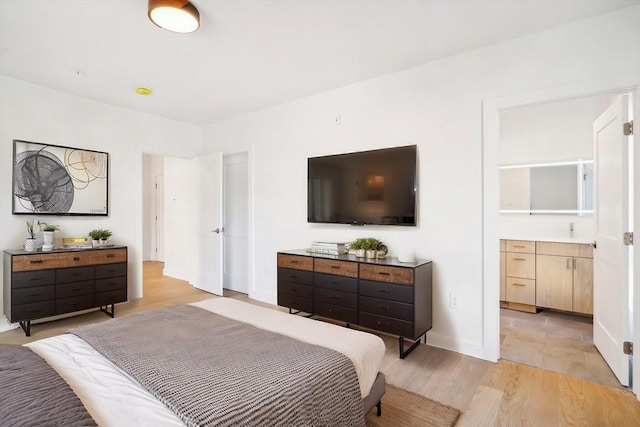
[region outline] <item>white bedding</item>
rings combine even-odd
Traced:
[[[37,341],[26,345],[46,360],[71,386],[95,420],[101,426],[184,426],[183,422],[171,411],[139,385],[135,380],[114,365],[80,338],[70,334],[66,334]],[[196,303],[192,305],[268,330],[286,335],[309,343],[323,346],[341,352],[353,361],[359,379],[362,397],[367,395],[378,373],[385,350],[384,342],[375,335],[300,317],[228,298],[215,298]]]

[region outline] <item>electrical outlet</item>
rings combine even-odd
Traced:
[[[340,126],[342,121],[342,117],[341,115],[337,115],[335,118],[335,124],[336,126]]]
[[[450,308],[454,309],[458,309],[460,308],[459,303],[459,299],[457,294],[453,292],[450,293],[449,304]]]

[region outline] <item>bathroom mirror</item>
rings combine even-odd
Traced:
[[[593,214],[593,160],[578,160],[567,162],[531,164],[523,165],[506,165],[500,167],[500,213],[509,214],[544,215],[573,215],[584,216]]]

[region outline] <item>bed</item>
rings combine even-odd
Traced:
[[[384,393],[384,376],[379,371],[385,348],[383,341],[375,335],[301,317],[227,298],[215,298],[183,306],[146,312],[98,324],[109,326],[98,333],[92,330],[92,325],[75,329],[70,333],[33,342],[25,345],[45,360],[73,390],[95,422],[101,426],[172,426],[199,425],[197,419],[184,414],[154,388],[161,379],[175,371],[190,371],[184,367],[183,355],[204,352],[203,363],[220,358],[225,366],[233,360],[242,358],[241,354],[233,353],[239,342],[263,352],[252,360],[265,360],[264,364],[238,374],[241,383],[252,383],[236,391],[229,384],[226,392],[195,398],[190,395],[182,400],[202,400],[206,402],[224,402],[225,411],[221,419],[218,410],[209,409],[215,405],[206,403],[197,410],[207,412],[205,417],[210,425],[292,425],[304,418],[303,424],[335,425],[335,417],[344,417],[337,424],[362,425],[365,414],[376,406],[380,409],[380,399]],[[166,349],[158,344],[166,324],[181,323],[175,318],[184,315],[185,319],[183,330],[179,330],[169,340],[180,343],[182,338],[200,343],[197,348],[188,349],[187,344],[172,345],[170,351],[152,349]],[[306,347],[330,354],[354,371],[355,386],[349,384],[349,374],[332,367],[326,368],[304,352]],[[105,357],[99,340],[91,335],[104,334],[107,342],[116,340],[118,325],[126,332],[126,337],[137,334],[133,341],[116,349],[109,355],[116,363]],[[303,384],[293,386],[281,381],[279,374],[285,372],[287,377],[294,367],[307,362],[309,366],[300,367],[304,379]],[[256,395],[254,409],[229,409],[238,399],[233,393]],[[169,354],[168,359],[157,362],[164,367],[177,362],[177,367],[163,373],[148,354],[138,355],[136,349],[146,349],[153,353]],[[179,395],[183,388],[199,381],[203,374],[191,374],[196,376],[185,380],[186,386],[177,385],[169,387],[169,394]],[[303,355],[303,363],[286,361],[291,367],[277,366],[280,359],[289,357],[291,352]],[[134,379],[129,368],[122,368],[120,359],[129,359],[133,365]],[[206,384],[223,383],[220,379],[201,378]],[[307,413],[301,414],[297,410],[323,414],[311,419]],[[235,375],[234,371],[223,371],[225,381]],[[218,329],[207,322],[215,316]],[[282,353],[271,349],[270,345],[282,347]],[[136,323],[121,323],[127,318],[134,319]],[[145,383],[145,373],[152,382],[151,386]],[[243,339],[245,329],[249,329],[249,338]],[[264,373],[273,366],[274,372]],[[135,369],[142,370],[139,377]],[[352,416],[351,412],[363,411]]]

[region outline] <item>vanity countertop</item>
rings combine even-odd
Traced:
[[[504,235],[500,237],[503,240],[514,240],[535,241],[548,242],[563,243],[586,244],[590,244],[594,242],[595,238],[583,237],[569,237],[571,236],[563,237],[536,236],[534,237],[530,236],[514,235]]]

